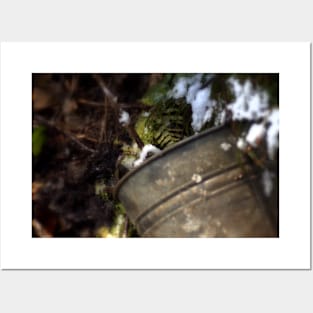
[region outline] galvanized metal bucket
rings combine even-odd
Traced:
[[[240,152],[236,147],[236,140],[228,127],[219,127],[201,133],[185,140],[149,159],[142,165],[128,173],[119,183],[117,189],[117,197],[125,207],[130,218],[137,228],[140,235],[146,237],[278,237],[278,216],[277,187],[270,199],[266,199],[262,193],[259,170],[249,162],[240,162]]]

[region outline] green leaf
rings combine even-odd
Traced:
[[[172,79],[175,76],[172,74],[164,74],[163,79],[158,83],[149,88],[149,89],[141,100],[142,100],[142,102],[148,105],[154,105],[160,102],[165,100],[167,97],[168,92],[170,91],[172,87],[171,83]]]
[[[46,139],[45,127],[41,126],[39,126],[33,129],[32,138],[32,152],[35,157],[37,157],[39,156],[41,152]]]

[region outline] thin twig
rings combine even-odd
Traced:
[[[100,145],[103,141],[107,141],[105,137],[107,137],[106,134],[107,125],[107,121],[108,109],[107,111],[108,104],[108,100],[109,99],[105,98],[104,103],[104,110],[103,115],[100,126],[100,133],[98,142]]]
[[[75,138],[74,136],[67,132],[63,130],[57,126],[53,123],[47,120],[40,116],[36,115],[34,118],[34,120],[41,124],[54,129],[61,133],[67,137],[72,141],[78,145],[81,149],[95,154],[96,150],[90,148],[85,145]]]
[[[140,149],[142,149],[144,147],[144,143],[143,142],[136,131],[133,125],[132,125],[125,126],[126,129],[129,135],[137,144]]]
[[[120,103],[120,107],[123,109],[127,109],[129,108],[134,109],[132,108],[140,109],[148,111],[151,109],[151,106],[148,105],[141,102],[135,102],[131,103]]]
[[[117,96],[114,95],[109,88],[108,88],[103,80],[100,75],[96,74],[93,75],[94,78],[98,83],[106,97],[112,102],[116,104],[118,104],[118,100]]]
[[[84,134],[77,134],[76,137],[78,139],[82,139],[95,143],[99,142],[96,140],[98,139],[92,138]]]
[[[120,106],[118,102],[118,97],[115,95],[113,93],[106,85],[101,76],[97,74],[94,74],[93,76],[95,80],[96,80],[104,94],[104,113],[101,125],[99,140],[99,144],[105,140],[106,142],[108,137],[107,134],[107,130],[108,110],[108,105],[110,105],[114,110],[116,114],[117,115],[120,109]]]
[[[118,102],[118,97],[113,94],[109,88],[108,88],[103,80],[100,75],[96,74],[92,75],[96,81],[97,81],[103,92],[105,96],[110,101],[108,101],[110,105],[114,108],[116,112],[119,112],[121,107],[123,104]],[[130,137],[136,142],[140,149],[142,149],[144,145],[143,141],[141,139],[137,133],[133,125],[128,125],[125,127]]]
[[[80,98],[76,101],[79,103],[95,107],[103,107],[104,103],[103,105],[103,102],[98,102],[85,99],[81,98]]]

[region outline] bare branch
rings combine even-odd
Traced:
[[[106,85],[101,76],[97,74],[94,74],[93,76],[94,78],[98,83],[106,97],[112,102],[116,104],[118,103],[118,99],[117,96],[114,95]]]
[[[83,150],[93,153],[97,152],[96,151],[96,150],[90,148],[85,145],[75,138],[74,136],[67,132],[63,130],[57,126],[53,123],[47,120],[40,116],[36,115],[34,118],[34,122],[35,121],[38,123],[54,129],[61,133],[67,137]]]

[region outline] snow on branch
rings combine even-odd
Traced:
[[[203,84],[207,83],[212,79],[213,75],[211,74],[209,75],[197,74],[191,77],[183,77],[179,78],[169,95],[176,99],[180,98],[185,97],[187,103],[192,105],[192,127],[195,132],[199,132],[205,123],[211,120],[213,113],[213,111],[216,106],[216,101],[210,99],[211,95],[211,86],[203,87]]]
[[[247,80],[242,84],[236,78],[230,77],[228,81],[235,97],[235,100],[226,107],[232,112],[232,118],[234,121],[251,120],[251,121],[256,120],[263,118],[268,114],[269,104],[269,96],[267,92],[262,90],[258,90],[253,87],[251,81]]]
[[[265,137],[266,139],[269,159],[274,159],[275,153],[279,146],[278,140],[279,128],[279,109],[270,109],[269,100],[269,95],[266,91],[259,87],[254,87],[252,83],[249,79],[243,82],[234,77],[229,77],[227,82],[234,97],[233,101],[227,105],[227,109],[231,114],[232,121],[249,121],[254,122],[250,127],[247,135],[242,134],[237,143],[239,149],[244,150],[248,144],[256,148]],[[187,77],[180,77],[168,95],[176,99],[185,97],[186,102],[191,105],[192,111],[192,127],[195,133],[199,132],[206,122],[210,122],[215,117],[214,124],[216,126],[224,124],[226,120],[226,110],[218,106],[218,102],[214,99],[211,99],[211,84],[214,74],[197,74]]]

